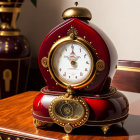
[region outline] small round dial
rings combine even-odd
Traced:
[[[71,85],[73,86],[81,84],[86,82],[89,77],[90,77],[92,72],[93,72],[94,66],[94,62],[92,54],[84,45],[77,42],[71,41],[67,42],[65,42],[58,45],[53,53],[51,61],[52,68],[55,75],[58,79],[67,85]]]

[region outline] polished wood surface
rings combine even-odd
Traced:
[[[120,90],[126,91],[139,92],[140,94],[140,61],[134,61],[120,60],[118,64],[117,70],[114,77],[112,82],[112,86],[113,86]]]
[[[31,91],[30,92],[26,92],[15,96],[0,100],[0,135],[6,139],[9,137],[13,139],[19,138],[24,139],[22,138],[29,139],[50,140],[56,139],[63,140],[116,140],[139,140],[140,138],[140,112],[139,108],[140,104],[140,94],[127,92],[123,92],[127,97],[129,101],[130,105],[130,109],[129,114],[130,114],[125,123],[123,129],[120,124],[112,126],[108,132],[107,135],[103,135],[103,134],[99,127],[92,127],[84,126],[80,128],[75,129],[72,133],[68,135],[64,133],[63,128],[60,127],[56,125],[51,126],[47,128],[37,129],[33,126],[32,107],[33,101],[35,97],[39,92]]]

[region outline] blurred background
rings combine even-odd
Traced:
[[[132,60],[136,61],[140,60],[140,54],[139,56],[140,46],[140,10],[140,1],[138,0],[83,0],[79,0],[79,6],[88,8],[91,12],[93,17],[91,21],[91,22],[95,24],[107,34],[114,44],[118,52],[119,60]],[[22,11],[20,17],[18,21],[18,26],[21,30],[22,34],[24,34],[28,39],[30,43],[32,55],[31,64],[31,69],[38,69],[38,63],[37,58],[40,46],[47,33],[54,27],[60,23],[63,22],[61,15],[64,10],[69,7],[74,6],[74,0],[38,0],[37,3],[37,7],[36,7],[28,0],[26,0],[23,5],[22,7]],[[38,75],[39,78],[42,75]],[[29,79],[29,83],[31,82]]]

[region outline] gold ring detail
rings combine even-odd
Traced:
[[[0,5],[8,5],[15,4],[13,5],[22,4],[22,2],[0,2]]]
[[[105,62],[103,60],[99,59],[96,63],[96,70],[99,71],[103,71],[105,68]]]
[[[47,68],[48,66],[48,58],[46,57],[44,57],[41,59],[41,63],[44,68]]]
[[[20,34],[20,32],[18,31],[0,31],[0,36],[19,36]]]
[[[16,7],[12,8],[6,8],[8,7],[4,8],[6,7],[0,7],[0,12],[17,12],[17,13],[21,12],[21,8],[14,8]]]

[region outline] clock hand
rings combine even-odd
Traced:
[[[64,56],[64,58],[67,58],[70,62],[72,66],[75,66],[76,64],[77,59],[75,60],[76,59],[71,59],[71,56]]]

